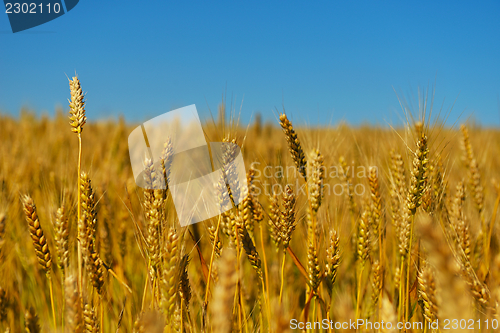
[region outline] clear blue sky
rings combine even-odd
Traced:
[[[246,122],[259,110],[267,120],[275,120],[275,108],[281,109],[282,101],[294,121],[310,124],[335,123],[343,119],[355,125],[367,121],[375,124],[398,123],[402,113],[393,87],[406,96],[436,82],[436,109],[443,104],[447,110],[458,97],[450,117],[453,121],[462,114],[463,121],[471,115],[484,125],[500,125],[500,1],[319,1],[312,4],[306,1],[272,2],[251,1],[203,2],[179,1],[81,1],[73,10],[57,19],[24,32],[12,34],[6,13],[0,11],[0,111],[17,114],[22,106],[28,106],[39,112],[53,113],[56,105],[67,107],[69,92],[66,77],[78,73],[87,96],[87,115],[90,120],[112,117],[122,114],[130,121],[144,120],[177,107],[196,104],[202,118],[207,118],[209,106],[215,113],[223,93],[227,92],[227,103],[232,100]]]

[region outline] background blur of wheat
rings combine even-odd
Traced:
[[[14,332],[99,332],[286,332],[292,318],[302,321],[347,321],[365,317],[375,321],[428,321],[451,319],[496,319],[500,294],[499,230],[495,222],[500,194],[500,131],[476,128],[448,129],[438,124],[411,122],[406,128],[392,129],[364,126],[355,128],[342,125],[314,129],[294,127],[284,115],[273,124],[262,124],[258,120],[246,128],[220,120],[204,125],[208,141],[234,140],[241,146],[249,177],[253,179],[249,199],[223,216],[181,229],[169,193],[148,192],[136,186],[131,171],[126,138],[135,125],[119,121],[88,122],[82,132],[81,220],[91,223],[78,236],[78,138],[69,130],[68,117],[60,112],[52,119],[23,112],[18,119],[0,115],[0,330]],[[84,259],[79,272],[79,238]],[[347,333],[351,329],[331,330]]]

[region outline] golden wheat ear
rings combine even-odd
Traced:
[[[85,109],[85,104],[84,97],[78,76],[74,76],[69,82],[71,97],[69,101],[70,111],[69,110],[70,116],[70,124],[73,132],[79,134],[83,131],[83,127],[86,122]]]
[[[83,313],[85,332],[90,333],[98,333],[99,331],[99,325],[97,317],[95,308],[93,307],[89,304],[85,304],[84,310]]]
[[[284,113],[279,116],[281,126],[285,135],[289,148],[293,160],[297,168],[304,179],[307,179],[306,170],[306,160],[305,155],[300,142],[291,122]]]
[[[58,265],[61,270],[64,279],[65,271],[69,264],[69,229],[68,220],[65,214],[65,210],[64,206],[57,209],[56,216],[54,225],[55,231],[55,239],[58,261]]]
[[[422,302],[423,306],[423,315],[427,323],[431,323],[435,321],[438,317],[438,310],[437,299],[436,286],[435,273],[427,263],[425,263],[423,268],[417,275],[418,284],[419,288],[419,297]]]
[[[161,307],[169,322],[172,318],[174,314],[176,306],[178,281],[177,280],[177,272],[178,268],[177,265],[179,261],[180,244],[178,235],[174,228],[170,228],[166,234],[166,239],[164,249],[164,257],[163,278],[161,282],[161,293],[162,291]]]
[[[336,280],[338,268],[340,265],[340,240],[338,235],[336,231],[332,230],[330,234],[329,244],[326,253],[326,258],[325,273],[326,283],[330,296],[332,295],[332,291],[334,284]]]
[[[38,260],[40,264],[45,271],[47,275],[50,275],[52,260],[48,245],[47,240],[41,227],[37,212],[36,206],[33,200],[29,195],[25,195],[22,199],[23,203],[26,221],[27,221],[29,228],[30,235],[33,243]]]

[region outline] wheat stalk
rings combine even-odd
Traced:
[[[77,196],[78,200],[77,207],[77,220],[79,224],[81,220],[81,185],[80,180],[82,157],[82,135],[83,127],[86,123],[85,106],[84,94],[83,94],[78,76],[74,76],[69,82],[71,98],[69,101],[70,125],[72,131],[78,135],[78,155],[77,174],[78,178],[77,185]],[[78,246],[78,284],[80,295],[81,297],[82,291],[82,245],[79,241]]]

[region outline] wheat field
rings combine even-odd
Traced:
[[[146,190],[137,186],[131,171],[127,137],[136,124],[119,121],[93,121],[86,118],[84,94],[77,78],[71,79],[68,92],[70,114],[59,110],[53,118],[22,111],[17,118],[0,114],[0,332],[293,332],[497,332],[500,295],[500,236],[497,214],[500,198],[500,131],[467,124],[450,127],[429,120],[430,106],[423,103],[402,127],[332,125],[328,127],[296,127],[290,114],[277,111],[275,123],[262,124],[259,118],[247,126],[240,125],[235,114],[202,125],[208,141],[236,142],[241,148],[247,171],[248,192],[243,202],[220,216],[186,227],[180,227],[169,190]],[[144,161],[146,182],[168,175],[171,150],[166,142],[162,163],[164,175],[152,173],[151,161]],[[218,113],[225,116],[225,107],[222,103]]]

